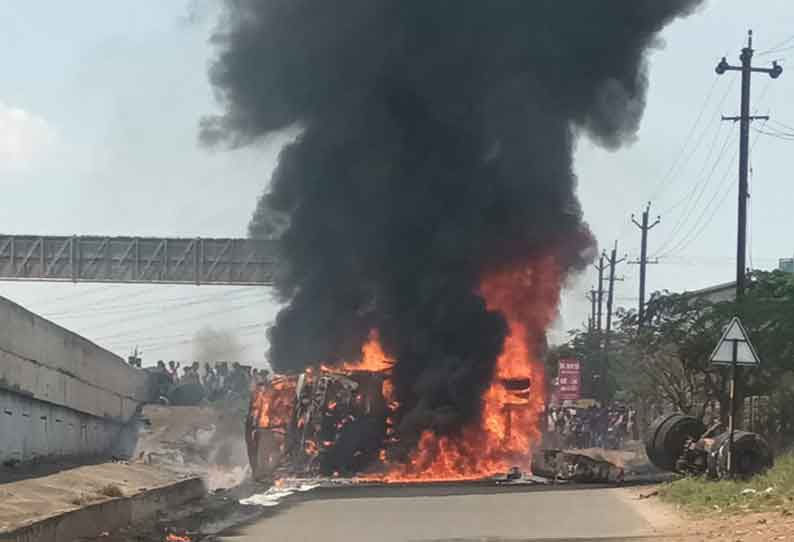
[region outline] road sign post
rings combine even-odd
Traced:
[[[730,366],[729,425],[728,472],[733,473],[735,468],[733,451],[734,445],[735,423],[737,403],[736,398],[736,389],[737,367],[740,366],[756,367],[760,365],[760,359],[746,331],[739,318],[734,316],[724,331],[722,336],[710,358],[710,364],[716,365]]]

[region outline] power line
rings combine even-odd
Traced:
[[[715,77],[700,107],[699,111],[682,144],[677,152],[673,161],[665,174],[660,180],[652,191],[649,200],[653,200],[657,198],[669,184],[667,182],[672,176],[682,159],[686,154],[686,149],[694,134],[698,125],[703,117],[707,105],[717,85],[719,78]]]
[[[700,184],[695,184],[692,191],[687,196],[688,203],[679,215],[671,232],[660,245],[655,255],[658,258],[662,252],[666,250],[689,221],[711,182],[715,172],[723,160],[727,155],[726,151],[730,143],[734,140],[736,135],[729,131],[713,164],[706,177],[702,180]]]
[[[192,295],[185,295],[163,299],[158,299],[121,305],[100,306],[95,309],[88,309],[83,311],[54,313],[45,313],[46,318],[78,318],[86,316],[96,316],[121,313],[126,314],[157,311],[212,302],[220,299],[225,300],[234,298],[242,294],[248,294],[262,289],[258,286],[246,286],[236,290],[220,292],[198,299]]]
[[[233,312],[256,305],[261,304],[262,300],[258,299],[250,303],[194,315],[189,318],[180,318],[176,325],[201,319],[210,316],[214,316]],[[162,323],[133,330],[120,331],[109,335],[91,339],[95,341],[102,341],[110,339],[114,339],[136,333],[146,332],[153,329],[159,330],[168,329]],[[110,322],[107,322],[100,326],[93,327],[92,330],[103,328],[128,320],[122,319]],[[172,323],[175,319],[166,320],[167,323]]]
[[[770,54],[779,52],[794,48],[794,46],[783,48],[785,46],[793,41],[794,41],[794,34],[776,45],[770,48],[760,52],[756,53],[756,56],[765,56]]]
[[[654,200],[673,184],[675,181],[668,182],[673,176],[680,163],[686,164],[699,146],[708,128],[704,129],[697,139],[697,142],[694,148],[688,151],[688,147],[702,119],[720,78],[715,77],[707,91],[701,103],[698,113],[689,129],[688,133],[683,142],[674,155],[670,166],[654,187],[648,200]],[[631,225],[629,221],[625,221],[619,231],[617,237],[618,240],[623,240]],[[732,81],[726,90],[725,94],[720,102],[720,107],[729,93],[732,87]]]
[[[694,241],[698,239],[705,229],[710,223],[718,210],[722,207],[728,195],[731,191],[732,183],[725,183],[726,188],[722,193],[721,197],[709,216],[702,224],[695,234],[683,244],[680,243],[670,250],[667,254],[684,249],[691,245]],[[726,173],[723,178],[723,181],[729,179],[730,171],[736,159],[736,155],[735,155]],[[757,143],[759,136],[756,136],[751,146],[750,150],[752,151]],[[706,208],[707,209],[717,196],[718,192],[715,193]],[[701,223],[699,219],[697,223]],[[664,257],[665,255],[659,256]]]
[[[777,125],[781,126],[784,129],[790,130],[794,133],[794,126],[789,125],[775,119],[770,118],[769,121],[770,122]]]
[[[660,253],[666,249],[673,240],[680,230],[688,222],[705,191],[706,186],[710,183],[711,178],[723,157],[725,148],[735,135],[731,131],[724,143],[717,160],[709,173],[708,177],[695,198],[692,200],[692,191],[680,201],[689,201],[693,203],[687,206],[688,210],[683,211],[676,222],[673,231],[665,240],[661,245],[655,257],[662,257],[672,252],[677,250],[682,241],[679,241],[677,245],[672,249],[668,250],[664,255]],[[696,221],[693,226],[689,231],[690,235],[697,228],[700,221],[706,212],[710,204],[715,200],[716,193],[703,210]],[[759,95],[759,101],[763,101],[771,85],[771,77],[763,87]],[[731,164],[737,159],[734,153]],[[716,213],[717,206],[711,216]],[[768,118],[765,118],[765,125]],[[721,102],[719,107],[723,106]],[[757,112],[757,106],[754,111]],[[721,200],[724,200],[724,195]],[[686,234],[684,239],[686,239]],[[725,97],[724,95],[723,102]]]
[[[794,134],[785,133],[779,132],[767,131],[757,128],[753,128],[754,131],[759,134],[768,136],[783,140],[790,141],[794,141]]]
[[[737,79],[734,77],[719,102],[715,110],[713,121],[709,126],[716,124],[717,128],[713,139],[706,157],[703,162],[703,165],[697,174],[696,179],[703,177],[706,173],[709,164],[718,140],[723,125],[720,121],[716,113],[721,110]],[[692,196],[696,191],[699,185],[696,181],[693,185],[692,189],[672,206],[662,211],[663,214],[668,214],[682,204],[692,201]],[[762,91],[762,96],[765,94]]]
[[[720,135],[722,130],[722,124],[718,124],[717,130],[715,130],[714,135],[707,154],[703,161],[703,165],[695,178],[700,179],[705,176],[715,150],[718,146],[717,144],[720,139]],[[692,202],[692,197],[700,185],[697,181],[691,186],[693,187],[675,203],[664,210],[664,214],[670,214],[683,204]]]
[[[728,165],[719,185],[712,195],[691,227],[683,237],[672,247],[657,257],[662,258],[679,251],[691,245],[700,235],[713,218],[716,212],[720,207],[729,193],[732,186],[730,175],[738,155],[737,151]],[[712,204],[719,198],[718,203],[712,208]],[[711,209],[711,212],[706,219],[707,214]]]
[[[778,49],[774,51],[769,51],[766,53],[764,54],[779,53],[787,51],[792,50],[794,49],[794,45],[793,45],[791,46],[790,46]]]

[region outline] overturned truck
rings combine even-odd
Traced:
[[[661,416],[652,425],[645,442],[647,456],[654,465],[663,470],[686,475],[704,475],[713,479],[721,479],[735,475],[741,477],[748,477],[762,472],[773,466],[773,455],[767,442],[759,434],[738,430],[734,432],[733,455],[733,474],[729,469],[730,433],[719,423],[707,428],[699,419],[678,413]]]
[[[397,404],[392,397],[391,382],[386,372],[362,370],[341,370],[322,367],[307,370],[299,375],[276,375],[268,382],[261,382],[252,396],[245,430],[248,453],[254,479],[264,481],[285,477],[353,477],[401,456],[405,451],[400,448],[394,417]],[[560,450],[536,450],[531,459],[536,482],[540,477],[552,481],[619,483],[623,481],[623,469],[605,461]],[[506,473],[493,473],[494,480],[518,483],[529,479],[515,466]],[[525,384],[520,393],[528,393],[529,384]],[[516,404],[508,403],[505,408],[517,408]]]
[[[260,384],[252,398],[246,425],[246,440],[253,478],[260,480],[273,477],[278,469],[288,466],[291,473],[306,476],[348,476],[356,473],[377,458],[393,429],[388,418],[389,411],[384,392],[384,377],[381,373],[365,371],[337,372],[324,369],[318,369],[291,376],[277,375],[269,382]]]

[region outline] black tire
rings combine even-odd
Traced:
[[[685,442],[689,439],[696,440],[705,432],[706,427],[699,419],[681,414],[674,414],[660,418],[653,424],[649,439],[646,443],[646,451],[649,458],[654,465],[662,470],[671,471],[675,470],[677,460],[682,454]]]
[[[735,473],[738,478],[747,478],[764,472],[773,466],[774,462],[772,451],[768,444],[759,434],[736,430],[734,434]],[[729,433],[725,432],[715,438],[713,447],[715,451],[711,456],[710,470],[709,474],[714,478],[726,478],[730,476],[727,463],[729,440]]]
[[[663,415],[659,417],[652,423],[645,440],[646,455],[653,465],[657,465],[658,460],[655,443],[662,426],[671,418],[679,415],[675,413],[672,414]]]

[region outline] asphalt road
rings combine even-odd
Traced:
[[[530,540],[549,541],[626,540],[653,534],[651,526],[634,508],[619,488],[571,489],[490,492],[481,489],[471,494],[458,491],[428,491],[424,493],[415,489],[396,488],[392,491],[371,492],[359,487],[358,493],[322,493],[270,509],[267,514],[254,522],[226,534],[221,540],[239,542],[249,541],[376,542],[465,542],[472,541],[514,542]]]

